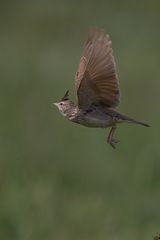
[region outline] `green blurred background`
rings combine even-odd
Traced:
[[[0,98],[1,117],[0,122],[0,240],[83,240],[117,240],[149,240],[160,228],[160,113],[159,109],[160,93],[160,75],[159,70],[160,54],[160,1],[153,0],[131,1],[127,0],[99,1],[84,0],[78,1],[69,0],[55,1],[23,1],[1,1],[0,6],[0,73],[1,77]],[[152,128],[145,128],[134,125],[120,125],[116,133],[117,138],[121,140],[115,151],[105,142],[109,129],[91,129],[67,122],[51,103],[59,100],[67,89],[70,89],[71,98],[75,100],[74,83],[74,78],[89,27],[98,26],[105,29],[111,37],[115,54],[122,93],[122,100],[118,111],[150,124]]]

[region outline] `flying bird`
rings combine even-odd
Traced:
[[[110,127],[111,129],[107,138],[107,143],[111,145],[114,149],[119,141],[113,137],[118,123],[128,123],[139,124],[144,126],[149,127],[149,125],[145,123],[135,120],[119,113],[114,110],[120,103],[120,90],[119,83],[114,56],[113,57],[112,43],[109,36],[101,29],[92,29],[89,33],[79,65],[75,78],[75,82],[77,97],[77,104],[73,103],[69,98],[69,91],[67,91],[62,99],[58,103],[54,103],[58,108],[61,114],[69,120],[75,123],[83,125],[87,127],[98,128],[105,128]]]

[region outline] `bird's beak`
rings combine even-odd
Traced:
[[[54,105],[58,107],[58,103],[51,103]]]

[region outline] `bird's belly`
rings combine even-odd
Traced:
[[[82,117],[80,117],[78,123],[79,123],[85,126],[90,127],[100,128],[104,128],[108,127],[112,125],[112,120],[110,116],[105,116],[99,115],[97,114],[96,116],[92,115],[86,115]]]

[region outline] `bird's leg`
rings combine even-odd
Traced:
[[[113,136],[115,132],[116,128],[116,125],[117,124],[113,125],[109,133],[107,141],[109,145],[110,144],[115,150],[115,147],[116,149],[115,144],[119,142],[119,140],[113,138]]]

